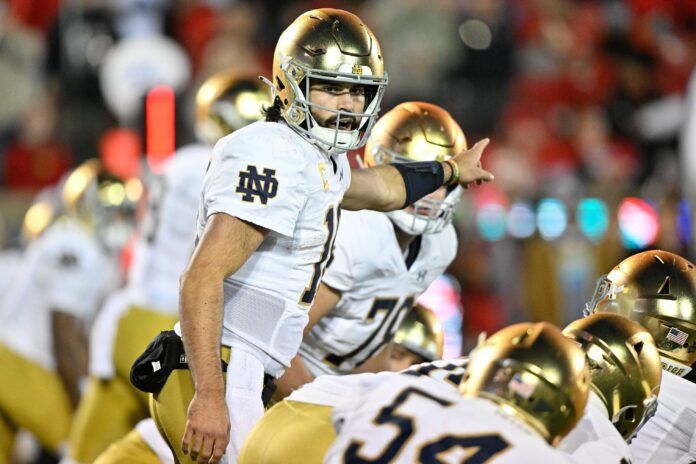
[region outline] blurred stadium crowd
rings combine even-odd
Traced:
[[[696,55],[696,0],[573,1],[569,0],[449,0],[285,1],[171,0],[8,0],[0,4],[0,242],[6,248],[20,247],[20,227],[27,208],[40,189],[54,184],[69,170],[95,154],[127,171],[143,150],[143,93],[155,82],[168,82],[177,92],[177,146],[193,141],[194,95],[201,83],[216,71],[229,68],[269,75],[274,43],[284,26],[301,12],[316,7],[344,7],[364,18],[380,39],[391,80],[382,107],[385,112],[404,100],[425,100],[449,109],[472,142],[488,135],[493,140],[485,163],[496,175],[496,182],[465,195],[455,220],[460,238],[460,250],[440,293],[461,289],[461,300],[450,298],[452,305],[465,308],[463,343],[474,343],[467,334],[491,332],[509,323],[531,319],[565,323],[575,318],[594,287],[594,278],[633,251],[655,246],[693,258],[693,192],[687,188],[689,160],[681,142],[688,111],[687,90]],[[455,310],[445,328],[457,335],[460,318]]]

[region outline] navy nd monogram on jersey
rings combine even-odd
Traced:
[[[239,270],[224,280],[224,314],[222,343],[251,352],[263,363],[266,372],[279,376],[296,353],[300,343],[308,312],[330,254],[339,220],[340,203],[350,183],[350,169],[345,155],[328,155],[300,137],[283,123],[262,122],[249,125],[220,140],[215,147],[211,162],[205,177],[199,210],[198,233],[200,237],[210,216],[217,213],[224,213],[265,228],[269,231],[263,242]]]
[[[354,212],[349,210],[343,213],[334,248],[333,256],[324,274],[323,283],[341,292],[341,299],[334,309],[317,323],[303,341],[300,354],[314,376],[328,373],[341,374],[349,373],[379,351],[393,337],[407,311],[412,307],[418,297],[447,267],[454,258],[457,246],[456,235],[451,224],[440,233],[421,235],[420,246],[413,254],[410,268],[397,242],[393,224],[385,214],[366,210]],[[417,248],[412,245],[411,252]]]

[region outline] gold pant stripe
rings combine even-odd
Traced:
[[[331,418],[332,411],[331,407],[298,402],[288,400],[284,400],[268,410],[261,420],[256,424],[247,438],[240,453],[239,464],[319,464],[323,462],[324,455],[336,437]]]
[[[55,453],[67,439],[70,427],[72,412],[68,396],[58,375],[26,359],[0,344],[0,365],[2,369],[2,381],[0,381],[0,457],[0,463],[7,462],[13,446],[16,430],[22,428],[30,431],[46,449]]]
[[[112,443],[127,435],[139,421],[149,416],[148,401],[147,395],[134,388],[130,383],[129,377],[131,365],[158,333],[163,330],[170,330],[177,321],[177,316],[150,310],[146,308],[133,306],[126,311],[119,321],[114,342],[114,352],[115,378],[106,380],[92,378],[77,410],[70,436],[70,457],[77,462],[92,462]]]

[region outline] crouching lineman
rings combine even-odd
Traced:
[[[180,300],[181,332],[188,369],[160,372],[142,372],[142,377],[166,378],[163,387],[153,394],[154,417],[180,462],[219,460],[225,454],[228,461],[235,462],[245,436],[262,415],[264,379],[279,378],[298,352],[310,308],[332,249],[341,208],[349,210],[371,209],[389,211],[404,208],[446,184],[470,185],[493,180],[493,176],[482,168],[479,160],[488,141],[483,141],[445,162],[431,161],[380,166],[351,171],[345,152],[362,146],[376,118],[387,80],[379,44],[372,33],[359,18],[342,10],[316,9],[299,16],[282,34],[275,49],[273,79],[275,98],[263,122],[254,123],[217,142],[204,182],[198,217],[198,243],[181,281]],[[154,349],[170,344],[171,333],[155,341]]]
[[[89,325],[105,295],[119,285],[121,279],[116,253],[132,233],[132,217],[139,189],[121,181],[107,174],[98,160],[92,159],[77,167],[67,178],[61,191],[66,215],[58,219],[27,247],[13,281],[3,296],[0,311],[0,362],[3,372],[0,384],[0,463],[8,462],[17,429],[25,429],[32,433],[46,450],[57,454],[67,440],[73,413],[80,398],[80,380],[87,372],[87,345],[84,327]]]
[[[642,426],[654,415],[661,378],[661,366],[658,352],[652,337],[642,326],[619,315],[606,313],[598,313],[573,322],[563,330],[564,335],[576,341],[584,351],[591,375],[591,389],[586,410],[581,421],[559,444],[559,449],[573,454],[575,458],[591,462],[615,462],[632,462],[628,444]]]
[[[545,459],[550,463],[574,462],[572,457],[553,448],[575,425],[583,414],[589,391],[589,374],[582,351],[555,327],[547,323],[524,323],[511,326],[496,333],[473,351],[464,380],[457,391],[429,376],[399,375],[335,408],[333,418],[339,435],[327,454],[324,462],[436,462],[446,455],[473,462],[517,463]]]
[[[123,311],[110,314],[105,310],[98,326],[103,329],[93,332],[90,386],[78,410],[71,436],[70,456],[74,461],[92,463],[99,455],[98,463],[133,462],[135,451],[149,448],[161,454],[164,447],[156,431],[147,421],[131,431],[138,422],[150,416],[147,395],[131,386],[129,375],[131,365],[158,332],[171,329],[177,320],[179,276],[185,267],[195,244],[195,224],[201,185],[212,151],[211,147],[219,138],[262,118],[261,107],[270,103],[270,91],[257,78],[225,71],[210,77],[198,91],[196,101],[197,111],[196,134],[202,143],[181,147],[150,182],[147,213],[141,225],[127,287],[128,297]],[[140,456],[141,462],[147,462],[147,456]],[[124,441],[109,445],[125,436]],[[158,462],[153,451],[150,456]]]
[[[366,210],[342,212],[332,256],[319,286],[316,299],[309,312],[309,320],[299,354],[278,384],[280,398],[321,374],[342,375],[357,372],[376,372],[389,369],[389,363],[392,356],[390,342],[405,315],[417,299],[454,259],[457,247],[456,233],[451,223],[453,209],[459,201],[462,191],[460,186],[443,187],[405,209],[386,213]],[[447,111],[437,106],[421,102],[401,103],[380,118],[373,129],[365,148],[365,162],[367,166],[383,165],[392,162],[444,161],[466,149],[466,140],[460,127]]]
[[[696,274],[694,264],[679,256],[665,251],[653,250],[633,255],[620,263],[608,274],[599,280],[595,294],[587,307],[588,312],[611,312],[623,315],[643,325],[654,338],[661,358],[663,371],[656,412],[629,445],[635,463],[690,463],[696,460],[696,384],[696,293]]]
[[[652,391],[659,383],[659,360],[652,339],[641,326],[615,314],[577,320],[565,329],[565,335],[578,341],[590,362],[592,383],[590,399],[579,423],[558,445],[559,450],[572,455],[574,460],[585,463],[588,458],[599,463],[617,463],[630,457],[624,437],[629,438],[638,426],[650,415],[654,397]],[[242,454],[244,464],[254,462],[320,462],[334,437],[330,421],[332,408],[342,408],[346,401],[356,401],[362,394],[401,375],[414,376],[427,376],[455,391],[466,372],[468,361],[466,357],[445,361],[438,361],[415,366],[398,374],[387,373],[354,375],[341,377],[323,376],[293,393],[287,400],[271,409],[252,432]],[[280,436],[279,440],[268,441],[267,436]],[[311,447],[298,446],[297,443],[310,443]]]

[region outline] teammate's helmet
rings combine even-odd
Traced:
[[[142,185],[136,177],[125,182],[108,173],[98,159],[90,159],[73,170],[65,181],[62,191],[62,198],[66,214],[79,220],[86,226],[95,230],[98,237],[109,249],[116,250],[122,247],[131,236],[134,230],[134,218],[135,208],[142,193]]]
[[[39,237],[48,227],[61,214],[61,208],[60,195],[55,191],[59,188],[49,187],[40,191],[25,214],[22,225],[21,234],[23,242],[27,243]]]
[[[436,316],[431,310],[419,304],[417,304],[412,307],[403,320],[393,339],[393,342],[418,355],[428,361],[434,361],[442,358],[444,341],[444,337],[441,325]]]
[[[637,322],[647,329],[654,339],[661,357],[663,369],[674,374],[684,377],[696,366],[696,272],[692,263],[676,254],[659,250],[652,250],[636,254],[619,263],[609,274],[600,278],[591,301],[586,304],[585,313],[604,312],[617,313]],[[687,378],[692,381],[692,373]]]
[[[399,105],[384,115],[378,120],[369,137],[365,150],[365,165],[370,166],[392,163],[427,161],[446,161],[467,148],[467,141],[461,128],[448,112],[439,106],[422,102],[407,102]],[[417,201],[409,208],[387,213],[394,222],[404,231],[413,235],[438,232],[451,222],[454,209],[461,197],[462,189],[459,185],[448,191],[444,200],[437,200],[425,197]]]
[[[588,397],[590,380],[584,354],[578,346],[563,335],[559,329],[548,323],[521,323],[504,328],[489,338],[472,352],[466,375],[459,388],[464,396],[485,398],[498,403],[504,412],[518,418],[529,425],[554,446],[571,430],[582,416]]]
[[[196,134],[200,141],[212,146],[222,137],[256,121],[263,119],[262,107],[272,105],[272,98],[269,88],[255,76],[235,73],[230,71],[222,71],[207,79],[201,86],[196,95]]]
[[[341,152],[361,147],[377,117],[383,93],[388,81],[379,45],[373,33],[357,16],[343,10],[324,8],[306,12],[297,18],[281,35],[275,49],[273,67],[273,84],[281,104],[284,120],[297,132],[306,139],[330,152]],[[362,113],[334,110],[309,102],[309,87],[316,80],[365,85],[365,108]],[[311,113],[310,109],[322,109],[336,114],[336,127],[321,127]],[[339,119],[344,116],[355,118],[358,127],[351,130],[339,130]]]
[[[591,388],[601,399],[607,408],[611,420],[624,438],[629,441],[644,423],[655,413],[661,377],[660,357],[651,335],[641,325],[616,314],[599,313],[575,321],[562,330],[565,335],[579,343],[585,353],[591,376]]]

